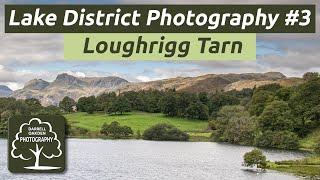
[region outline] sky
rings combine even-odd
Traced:
[[[25,83],[32,79],[43,79],[49,81],[53,81],[58,73],[68,73],[77,77],[94,76],[118,76],[126,79],[132,82],[142,82],[181,76],[196,76],[205,74],[238,73],[279,71],[288,76],[302,76],[302,74],[309,71],[320,72],[320,35],[319,31],[320,25],[320,0],[208,0],[199,0],[195,2],[198,4],[285,4],[316,4],[317,20],[317,32],[313,34],[257,34],[257,60],[253,61],[168,61],[161,60],[155,61],[67,61],[63,59],[63,34],[4,34],[4,4],[12,4],[16,3],[25,4],[33,3],[42,4],[48,3],[53,4],[85,3],[110,4],[159,4],[160,1],[150,0],[146,1],[142,0],[128,1],[130,0],[114,0],[110,1],[94,0],[55,0],[51,1],[45,0],[5,0],[0,2],[0,84],[5,85],[14,90],[22,88]],[[183,0],[175,0],[174,4],[191,4],[195,1]],[[170,4],[174,2],[168,0],[164,0],[160,2],[166,4]]]

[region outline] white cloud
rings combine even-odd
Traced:
[[[140,76],[142,75],[138,76],[135,78],[139,81],[144,82],[155,80],[150,77],[146,76]]]
[[[16,71],[6,67],[2,65],[0,65],[0,84],[6,85],[10,87],[11,89],[15,90],[20,88],[23,87],[24,83],[29,80],[35,78],[40,77],[38,76],[43,76],[43,72],[41,73],[35,73],[28,71]]]
[[[51,61],[62,60],[63,58],[63,39],[61,35],[51,34],[5,34],[1,39],[1,44],[4,44],[0,49],[0,64],[15,64],[17,63],[22,64],[39,63],[43,63]]]
[[[4,83],[1,85],[6,85],[8,87],[12,90],[15,90],[23,88],[23,84],[21,83],[7,82],[9,83]]]
[[[84,73],[85,72],[74,71],[67,71],[62,73],[66,73],[73,76],[77,77],[81,77],[82,78],[87,76],[89,76]],[[59,72],[58,74],[60,74]]]

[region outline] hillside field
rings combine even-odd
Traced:
[[[108,115],[104,113],[99,113],[89,114],[80,112],[78,113],[73,113],[64,115],[71,126],[76,127],[84,128],[92,132],[99,132],[101,127],[105,123],[110,123],[114,121],[118,121],[121,125],[125,125],[131,127],[135,134],[139,129],[141,133],[148,128],[156,124],[161,123],[167,123],[171,124],[175,126],[183,131],[188,132],[193,135],[209,136],[211,134],[207,132],[208,122],[206,121],[196,120],[173,117],[167,117],[160,113],[131,112],[123,115]]]

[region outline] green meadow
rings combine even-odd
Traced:
[[[185,132],[191,132],[195,135],[199,135],[203,134],[208,137],[207,129],[208,127],[208,122],[199,120],[186,119],[175,117],[168,117],[160,113],[131,112],[126,114],[120,115],[110,115],[103,113],[98,113],[90,114],[79,112],[78,113],[64,114],[69,124],[73,127],[78,127],[86,129],[92,132],[96,132],[100,131],[101,127],[104,123],[110,123],[114,121],[118,121],[121,125],[125,125],[131,127],[134,132],[140,131],[141,133],[145,130],[154,125],[160,123],[168,123],[173,125]]]

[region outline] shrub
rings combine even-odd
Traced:
[[[101,128],[100,133],[104,135],[113,137],[114,138],[128,137],[132,135],[133,133],[132,129],[130,127],[126,126],[120,126],[120,124],[116,121],[113,122],[109,124],[105,123],[104,123]]]
[[[189,139],[189,135],[186,133],[178,129],[174,126],[169,124],[157,124],[148,129],[144,131],[143,135],[143,139],[150,140],[154,140],[165,141],[163,140],[170,141],[186,141]]]
[[[257,166],[256,167],[258,168],[265,169],[267,165],[266,160],[266,156],[263,155],[262,151],[258,150],[259,149],[255,149],[249,152],[245,153],[244,158],[244,166],[251,167]]]
[[[139,139],[141,139],[142,136],[140,130],[137,130],[136,134],[136,138]]]
[[[208,128],[211,130],[216,130],[217,128],[216,129],[216,124],[214,120],[212,120],[208,122]]]
[[[80,135],[86,135],[89,131],[87,129],[78,127],[76,129],[79,131]]]
[[[122,136],[127,137],[131,135],[133,135],[133,131],[130,127],[126,126],[121,127],[119,128],[122,129]]]
[[[87,129],[79,127],[72,127],[68,124],[67,126],[66,124],[66,135],[75,136],[83,136],[87,135],[87,134],[89,131]]]

